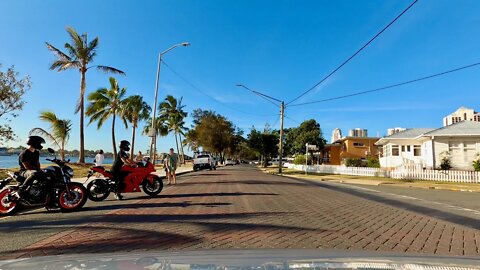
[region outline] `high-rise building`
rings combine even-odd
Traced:
[[[356,128],[354,129],[349,130],[348,136],[351,137],[368,137],[368,133],[366,129]]]
[[[387,136],[391,136],[392,135],[406,130],[406,128],[396,127],[394,128],[389,128],[387,131]]]
[[[467,121],[471,121],[480,122],[480,112],[477,112],[472,109],[467,108],[463,107],[461,107],[451,114],[443,118],[443,126],[447,126],[458,122]]]
[[[342,133],[340,129],[339,128],[335,128],[332,132],[331,141],[331,143],[333,143],[341,139],[342,139]]]

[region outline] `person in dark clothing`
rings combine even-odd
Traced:
[[[29,136],[27,142],[28,148],[22,151],[19,155],[19,166],[20,168],[19,175],[25,178],[24,182],[20,185],[19,190],[20,195],[27,190],[35,178],[40,178],[42,175],[39,159],[39,151],[43,148],[42,144],[46,142],[42,137],[38,136]]]
[[[120,149],[112,166],[112,172],[117,182],[117,190],[115,194],[116,199],[121,200],[123,197],[120,192],[123,184],[123,180],[129,172],[122,170],[123,166],[127,165],[128,166],[137,167],[137,164],[131,159],[127,153],[130,149],[130,143],[125,140],[121,140],[119,147]]]

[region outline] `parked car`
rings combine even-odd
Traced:
[[[225,162],[225,166],[231,166],[236,165],[236,164],[235,160],[229,159],[228,158]]]
[[[193,163],[193,167],[194,171],[197,171],[203,169],[216,170],[216,163],[215,158],[214,158],[209,154],[200,154],[194,159]]]

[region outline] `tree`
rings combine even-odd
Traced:
[[[56,56],[56,60],[49,66],[51,70],[63,71],[69,69],[77,69],[80,73],[81,77],[80,82],[80,96],[77,103],[75,113],[80,112],[80,146],[79,163],[85,163],[84,148],[84,101],[86,86],[86,74],[89,69],[95,68],[106,73],[125,74],[123,71],[109,66],[98,65],[90,66],[97,54],[97,49],[99,42],[98,36],[89,42],[88,41],[88,37],[86,33],[79,35],[76,30],[71,27],[66,27],[66,30],[70,36],[71,42],[64,45],[67,52],[65,53],[47,42],[46,43],[47,48]]]
[[[236,135],[236,129],[232,122],[220,115],[212,111],[204,111],[200,109],[195,109],[192,115],[194,119],[192,129],[186,134],[189,144],[192,149],[197,150],[201,147],[206,151],[212,152],[220,157],[222,163],[224,159],[229,147],[231,147],[232,141]]]
[[[129,97],[124,100],[123,112],[121,113],[132,125],[132,129],[131,152],[131,158],[134,155],[135,139],[136,128],[138,127],[138,123],[144,120],[148,120],[151,111],[151,107],[144,101],[142,96],[138,95],[134,95]]]
[[[169,131],[164,119],[157,117],[155,119],[156,122],[155,127],[156,131],[155,133],[157,137],[160,136],[167,136],[169,133]],[[146,122],[142,132],[143,136],[144,135],[150,136],[152,132],[151,133],[152,119],[153,118],[149,117]]]
[[[53,142],[60,149],[61,153],[61,159],[65,161],[65,146],[68,141],[70,134],[72,124],[70,120],[63,119],[59,119],[54,112],[50,111],[41,112],[39,117],[41,121],[47,122],[50,126],[50,132],[42,128],[37,127],[31,130],[30,133],[32,135],[36,134],[38,135],[45,136]]]
[[[15,71],[13,66],[4,71],[0,70],[0,119],[4,120],[7,123],[0,123],[0,143],[15,139],[15,135],[8,122],[12,121],[8,117],[14,118],[18,116],[16,112],[22,110],[25,103],[22,99],[23,96],[31,87],[30,77],[26,76],[20,79],[19,77],[19,73]]]
[[[290,129],[286,133],[286,140],[285,149],[289,151],[285,153],[289,155],[297,154],[305,152],[305,143],[316,145],[321,149],[322,149],[326,142],[321,131],[320,126],[314,119],[310,119],[305,121],[301,123],[299,127]]]
[[[167,95],[165,99],[159,106],[159,110],[160,114],[159,118],[163,119],[167,126],[169,131],[174,133],[176,143],[177,151],[181,157],[180,161],[184,163],[183,144],[181,139],[181,135],[185,135],[186,129],[184,119],[188,114],[184,111],[185,105],[182,105],[183,97],[178,100],[171,95]],[[181,144],[181,148],[179,148],[179,140]]]
[[[110,84],[110,89],[105,88],[101,88],[96,91],[89,94],[87,98],[89,102],[86,112],[86,115],[90,117],[89,126],[92,122],[97,121],[97,127],[99,130],[108,118],[112,117],[112,125],[111,129],[113,150],[114,156],[117,156],[117,151],[115,137],[115,126],[116,116],[119,116],[123,121],[126,128],[128,127],[127,123],[127,119],[123,113],[124,112],[123,107],[125,103],[126,88],[120,88],[116,79],[111,76],[109,80]]]
[[[278,135],[274,134],[267,126],[263,132],[258,131],[253,127],[248,137],[248,144],[251,148],[256,150],[261,156],[263,160],[263,167],[267,167],[269,159],[277,155],[278,153],[278,146],[279,140]]]

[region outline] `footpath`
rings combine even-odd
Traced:
[[[282,175],[302,179],[306,179],[322,181],[327,181],[341,183],[365,185],[375,186],[384,185],[395,186],[409,188],[437,189],[442,190],[446,190],[470,192],[480,192],[480,184],[472,183],[459,183],[422,180],[406,180],[386,178],[345,175],[325,174],[312,173],[304,174],[306,172],[285,168]],[[270,167],[261,169],[264,171],[271,174],[278,174],[278,168]]]

